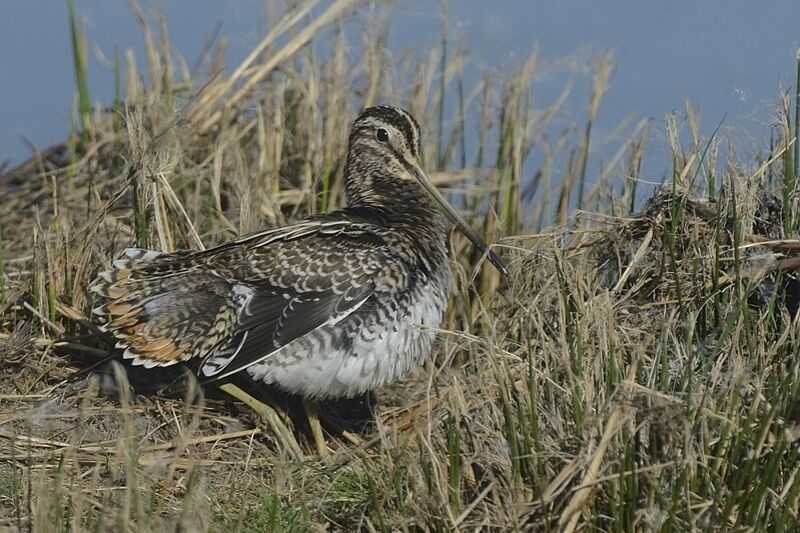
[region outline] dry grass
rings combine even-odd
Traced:
[[[463,86],[464,52],[440,45],[421,60],[402,58],[394,70],[386,69],[380,18],[364,21],[363,57],[351,59],[340,20],[356,2],[341,0],[314,9],[311,1],[284,15],[245,62],[230,73],[221,71],[223,50],[210,51],[203,79],[189,79],[181,59],[172,57],[163,20],[155,36],[142,13],[133,9],[148,44],[147,75],[141,78],[131,53],[119,67],[125,94],[111,110],[78,111],[86,120],[76,135],[0,177],[0,446],[0,527],[23,530],[408,530],[794,530],[798,514],[799,285],[793,130],[786,99],[763,160],[749,165],[718,153],[724,138],[701,139],[690,107],[687,140],[675,120],[668,127],[674,166],[671,181],[641,207],[636,195],[647,132],[627,143],[595,182],[587,178],[592,126],[613,63],[605,56],[597,60],[587,122],[553,138],[550,125],[560,102],[544,110],[531,104],[532,78],[541,65],[534,55],[507,72],[490,72],[474,87]],[[403,105],[422,120],[426,166],[499,247],[514,272],[507,284],[457,234],[451,239],[457,274],[448,311],[432,361],[404,382],[380,391],[357,445],[336,437],[331,459],[295,458],[246,410],[210,391],[191,390],[182,399],[142,393],[144,378],[112,365],[87,378],[70,375],[101,360],[109,347],[85,319],[92,306],[86,287],[97,271],[130,243],[162,249],[196,248],[342,204],[343,129],[360,108],[380,101]],[[324,57],[307,43],[320,40],[328,44]],[[77,24],[75,50],[84,49]],[[458,104],[445,114],[445,97]],[[361,404],[328,408],[362,410]]]

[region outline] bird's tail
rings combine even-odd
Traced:
[[[183,337],[170,330],[169,324],[181,320],[180,309],[187,298],[181,298],[181,294],[186,288],[186,270],[180,268],[181,258],[186,256],[188,252],[166,253],[135,248],[125,249],[122,257],[114,261],[111,269],[99,273],[90,289],[101,297],[101,303],[92,311],[104,321],[101,329],[113,335],[117,339],[116,347],[123,350],[123,357],[132,360],[133,364],[147,367],[168,366],[190,358],[193,354]]]

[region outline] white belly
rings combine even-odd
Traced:
[[[359,334],[355,335],[350,346],[336,348],[336,334],[329,331],[317,330],[288,344],[262,362],[248,367],[247,371],[254,379],[278,385],[290,392],[315,399],[355,396],[399,379],[415,365],[419,365],[430,352],[435,334],[430,328],[438,327],[442,321],[447,291],[437,287],[427,286],[419,288],[420,295],[402,316],[386,317],[385,321],[376,315],[372,323],[360,329]]]

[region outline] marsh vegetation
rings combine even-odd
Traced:
[[[114,58],[118,97],[104,109],[92,108],[87,84],[85,36],[72,13],[77,95],[72,136],[0,176],[0,527],[23,531],[84,530],[394,531],[505,530],[795,530],[799,503],[800,297],[797,193],[796,98],[783,93],[756,159],[742,160],[724,136],[701,137],[693,109],[669,118],[665,140],[653,141],[645,124],[603,166],[591,161],[592,126],[614,64],[608,55],[593,59],[593,86],[583,123],[556,129],[560,101],[538,108],[533,80],[540,64],[536,55],[488,73],[471,87],[464,82],[466,52],[444,39],[424,57],[389,56],[382,43],[382,17],[364,17],[362,39],[354,55],[342,22],[353,19],[354,0],[337,0],[319,7],[312,1],[275,14],[268,34],[241,65],[225,69],[224,40],[211,47],[200,69],[193,72],[170,50],[167,20],[150,20],[132,4],[147,47],[143,65],[130,53]],[[112,348],[89,322],[93,301],[87,289],[97,270],[131,244],[165,250],[207,246],[341,205],[345,128],[361,108],[378,103],[403,105],[422,122],[424,162],[431,176],[503,256],[513,273],[507,282],[457,233],[450,238],[455,278],[450,304],[431,361],[400,383],[374,393],[356,443],[332,436],[330,459],[318,458],[299,434],[302,457],[287,449],[247,408],[209,390],[169,396],[140,393],[122,367],[102,365],[93,373],[74,374],[103,360]],[[667,142],[673,160],[665,178],[639,175],[648,142]]]

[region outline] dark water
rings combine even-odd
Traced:
[[[464,43],[469,50],[466,78],[477,79],[486,68],[506,69],[520,62],[536,43],[543,66],[534,79],[537,106],[543,106],[554,99],[577,69],[577,84],[559,120],[579,122],[585,113],[591,76],[587,63],[604,51],[615,51],[617,66],[597,120],[592,157],[596,160],[611,157],[639,119],[651,117],[655,132],[648,163],[654,176],[667,171],[666,144],[660,139],[665,115],[681,109],[687,97],[701,110],[704,135],[709,135],[719,123],[735,131],[742,152],[752,151],[755,143],[766,144],[766,126],[772,115],[766,103],[776,101],[780,87],[793,87],[795,50],[800,43],[798,2],[786,0],[755,2],[751,0],[680,0],[668,1],[616,0],[604,2],[569,0],[505,0],[488,9],[484,0],[459,0],[448,4],[448,32],[452,43]],[[75,94],[65,1],[2,0],[0,10],[0,160],[20,161],[31,153],[23,138],[42,148],[63,139],[68,129],[69,109]],[[199,2],[195,0],[161,0],[174,50],[182,53],[191,67],[218,24],[229,41],[228,64],[236,65],[263,34],[268,21],[266,2],[262,0],[239,0],[227,2]],[[90,47],[90,90],[95,103],[109,103],[113,95],[113,75],[97,56],[113,58],[115,49],[133,48],[141,68],[145,63],[140,33],[126,3],[103,0],[75,0],[77,11],[82,14]],[[421,57],[440,37],[442,3],[418,0],[394,1],[387,42],[393,53],[409,50]],[[144,9],[151,14],[159,3],[142,0]]]

